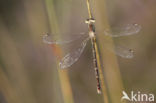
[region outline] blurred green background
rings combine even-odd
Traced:
[[[52,48],[42,42],[42,35],[48,32],[53,34],[54,38],[58,38],[62,39],[66,36],[72,37],[72,35],[82,32],[87,32],[87,26],[85,21],[88,17],[86,2],[85,0],[1,0],[0,3],[0,103],[71,103],[103,103],[103,96],[96,94],[96,81],[92,61],[92,56],[91,45],[89,42],[80,58],[75,64],[68,68],[66,72],[68,72],[67,77],[69,81],[63,78],[62,81],[71,85],[69,95],[74,96],[68,99],[74,99],[69,102],[65,101],[66,95],[62,93],[62,88],[66,89],[67,84],[60,83],[60,76],[57,65],[57,61]],[[134,58],[130,59],[125,59],[117,57],[121,79],[123,83],[124,90],[128,93],[133,90],[137,92],[140,91],[143,93],[151,93],[156,94],[156,39],[156,5],[155,7],[156,1],[152,0],[109,0],[105,1],[101,0],[92,0],[91,5],[93,15],[98,22],[103,22],[98,19],[104,11],[108,18],[109,25],[114,26],[125,24],[137,23],[141,25],[142,29],[137,35],[128,36],[114,39],[115,45],[122,44],[134,50]],[[102,2],[100,5],[106,5],[106,7],[98,6],[98,2]],[[106,74],[113,77],[114,75],[110,74]],[[56,32],[61,35],[55,35]],[[97,22],[97,28],[99,25]],[[104,44],[98,44],[102,46]]]

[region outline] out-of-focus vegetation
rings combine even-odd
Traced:
[[[1,0],[0,3],[0,103],[81,103],[103,103],[103,96],[96,93],[96,81],[92,61],[92,56],[91,45],[89,42],[84,52],[76,63],[66,70],[64,71],[59,70],[58,63],[60,59],[55,56],[60,56],[65,53],[62,50],[62,54],[56,54],[49,45],[42,43],[42,35],[46,33],[53,33],[53,37],[56,38],[62,39],[66,36],[72,37],[72,35],[82,32],[87,32],[87,26],[84,21],[88,18],[87,6],[86,5],[86,0]],[[140,91],[144,93],[152,93],[156,94],[156,80],[155,76],[156,68],[156,44],[155,40],[156,12],[156,1],[152,0],[99,0],[91,0],[91,8],[96,21],[96,25],[97,33],[102,35],[98,35],[98,41],[100,52],[100,56],[102,61],[104,74],[103,76],[107,86],[107,91],[110,103],[120,103],[115,101],[121,98],[123,88],[128,94],[131,90]],[[125,59],[115,56],[105,49],[106,46],[104,40],[113,40],[110,38],[104,37],[101,32],[97,32],[103,29],[128,23],[137,23],[142,26],[142,30],[136,35],[135,35],[113,39],[114,41],[114,45],[121,44],[130,48],[134,49],[134,58],[130,59]],[[70,51],[72,48],[66,50]],[[79,43],[75,43],[76,46]],[[65,46],[61,47],[65,49]],[[61,35],[54,35],[59,34]]]

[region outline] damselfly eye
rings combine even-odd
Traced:
[[[85,20],[85,23],[88,24],[89,23],[89,19]]]

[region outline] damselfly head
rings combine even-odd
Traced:
[[[95,21],[96,20],[92,18],[91,17],[90,22],[94,23]]]
[[[95,21],[95,19],[93,18],[89,18],[91,19],[88,19],[84,22],[88,24],[90,23],[94,23]]]

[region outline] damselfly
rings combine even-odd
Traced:
[[[81,33],[78,35],[74,36],[74,38],[67,40],[62,41],[56,40],[51,39],[51,35],[49,34],[43,35],[43,42],[47,44],[57,44],[57,45],[73,43],[74,41],[79,39],[83,39],[83,41],[75,51],[75,49],[72,51],[66,54],[61,60],[59,64],[60,68],[63,69],[70,67],[73,64],[78,60],[85,48],[88,41],[91,40],[93,56],[94,66],[95,66],[96,76],[98,80],[98,84],[99,82],[99,76],[96,57],[97,54],[95,45],[96,41],[96,36],[94,24],[95,20],[93,19],[88,19],[86,23],[88,23],[89,32],[89,36],[88,37],[85,33]],[[114,34],[113,34],[107,31],[105,31],[102,33],[108,36],[115,37],[126,36],[138,33],[140,31],[141,27],[140,25],[136,24],[130,24],[123,28],[120,28],[120,30],[116,30],[121,32],[114,32]],[[133,56],[133,50],[125,47],[119,46],[117,45],[114,50],[107,48],[112,52],[113,52],[117,55],[124,58],[132,58]],[[98,91],[100,91],[100,86],[98,86]]]
[[[100,93],[101,93],[101,89],[99,76],[97,56],[98,54],[99,56],[98,51],[96,38],[95,27],[94,25],[95,21],[91,15],[91,12],[89,6],[89,2],[87,2],[88,9],[89,13],[89,19],[88,19],[85,21],[88,25],[88,34],[90,35],[86,35],[86,33],[82,33],[78,35],[74,36],[74,38],[67,40],[61,40],[63,41],[55,40],[51,39],[50,35],[49,34],[43,35],[43,42],[51,45],[52,44],[64,44],[73,43],[75,40],[82,39],[84,40],[80,43],[80,45],[77,49],[72,51],[68,53],[60,60],[59,65],[61,69],[64,69],[69,67],[77,61],[81,55],[85,48],[88,41],[91,40],[92,47],[93,59],[94,66],[95,72],[97,83],[97,92]],[[108,36],[115,37],[126,36],[134,34],[136,34],[140,31],[141,27],[140,25],[136,24],[129,24],[125,26],[117,29],[111,29],[114,30],[110,32],[106,30],[103,31],[103,34]],[[133,50],[119,46],[117,46],[116,45],[115,50],[112,50],[115,54],[120,56],[124,58],[132,58],[133,56]]]

